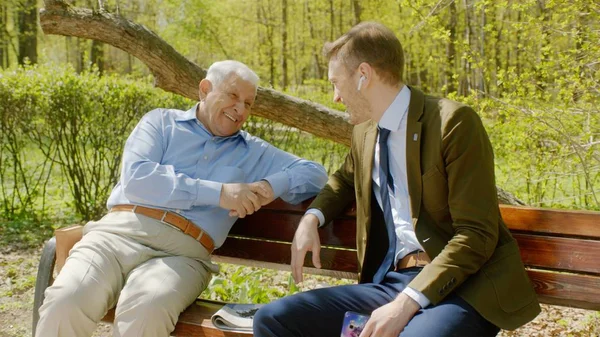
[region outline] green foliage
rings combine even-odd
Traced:
[[[268,303],[273,300],[281,297],[291,292],[285,290],[290,288],[287,281],[274,270],[255,268],[249,268],[237,265],[221,264],[221,271],[219,275],[212,278],[208,288],[204,291],[201,297],[213,300],[243,303]]]
[[[54,215],[60,214],[65,207],[72,207],[81,221],[97,217],[102,212],[110,190],[117,180],[122,148],[126,138],[141,116],[155,107],[187,107],[192,103],[182,98],[154,89],[145,81],[125,79],[115,76],[100,76],[95,72],[77,74],[70,68],[26,67],[0,72],[0,111],[2,136],[0,140],[2,151],[0,158],[0,203],[3,207],[0,217],[9,220],[31,219],[41,221],[47,209],[47,197],[55,195],[63,198],[61,203],[51,205]]]
[[[328,277],[312,275],[304,275],[304,281],[300,287],[295,284],[290,272],[279,271],[268,269],[249,267],[222,263],[219,275],[213,277],[207,289],[202,293],[200,297],[206,299],[239,303],[268,303],[278,298],[294,294],[300,291],[304,291],[315,288],[320,285],[344,285],[357,283],[353,280],[343,279],[335,279]]]
[[[514,100],[518,103],[513,103],[509,100],[479,100],[472,103],[482,113],[496,156],[496,169],[498,185],[520,197],[526,204],[534,206],[600,210],[600,156],[598,152],[598,138],[600,131],[600,115],[597,107],[590,104],[564,105],[553,105],[541,102]]]

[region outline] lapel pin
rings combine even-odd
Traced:
[[[413,136],[413,141],[417,141],[418,137],[418,135],[416,132]]]

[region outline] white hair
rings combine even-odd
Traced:
[[[231,75],[234,74],[238,76],[243,80],[247,81],[253,84],[257,89],[259,80],[259,76],[247,66],[239,61],[229,60],[214,62],[207,70],[206,79],[210,81],[214,87],[218,86],[220,83]]]

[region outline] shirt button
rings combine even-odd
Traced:
[[[207,158],[209,157],[205,155],[203,158],[205,160],[209,159]]]

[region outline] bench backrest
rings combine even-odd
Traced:
[[[570,211],[501,205],[502,216],[518,242],[522,257],[541,302],[589,309],[600,310],[600,212],[580,211]],[[224,245],[215,252],[218,261],[279,269],[289,270],[290,247],[296,227],[311,201],[307,201],[299,205],[291,205],[277,200],[254,214],[238,221],[234,226]],[[355,209],[349,209],[343,216],[335,220],[335,226],[327,226],[320,230],[322,269],[305,268],[309,273],[356,279],[357,275]],[[305,266],[312,266],[310,253],[305,260]]]

